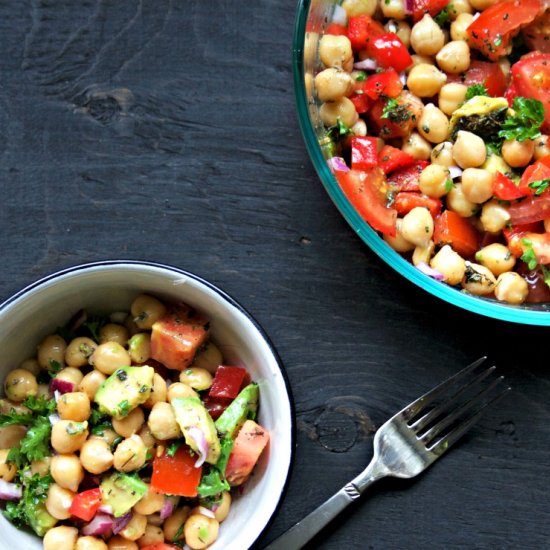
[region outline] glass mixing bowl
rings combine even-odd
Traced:
[[[390,266],[406,278],[433,295],[461,308],[496,319],[526,324],[545,326],[550,325],[550,303],[511,305],[494,299],[475,296],[431,278],[420,271],[394,250],[362,219],[340,189],[327,163],[325,129],[319,115],[320,102],[315,97],[314,76],[322,67],[318,53],[319,40],[325,28],[332,20],[337,0],[299,0],[296,15],[293,42],[293,72],[295,97],[301,131],[310,157],[323,185],[338,209],[353,229],[368,246]]]

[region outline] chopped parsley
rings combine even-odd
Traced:
[[[466,93],[465,99],[466,101],[474,97],[479,96],[489,96],[487,89],[484,84],[475,84],[468,87]]]
[[[450,11],[449,7],[451,6],[447,6],[444,8],[432,18],[440,27],[443,27],[449,22],[450,18]]]
[[[366,72],[364,71],[358,71],[356,75],[355,76],[355,80],[359,82],[366,80],[367,76]]]
[[[381,118],[386,118],[386,119],[390,118],[391,112],[399,107],[399,104],[397,100],[389,97],[383,109],[382,113]]]
[[[532,241],[528,239],[524,238],[521,241],[521,243],[525,248],[523,253],[521,257],[521,260],[526,263],[529,269],[532,270],[536,269],[538,263],[535,252],[532,245]]]
[[[454,185],[452,179],[448,178],[445,183],[445,192],[447,193],[451,191],[453,189]]]
[[[230,490],[229,484],[216,468],[211,468],[209,472],[203,475],[197,490],[201,497],[207,497],[216,495]]]
[[[538,196],[545,192],[550,184],[550,179],[542,179],[544,180],[539,180],[533,181],[528,184],[528,187],[535,190],[534,194]]]
[[[540,265],[541,269],[544,283],[549,287],[550,287],[550,269],[549,269],[544,265]]]
[[[544,120],[545,113],[543,104],[539,100],[521,97],[515,97],[513,104],[513,110],[515,114],[506,118],[503,123],[501,129],[498,133],[499,137],[509,140],[514,139],[521,142],[530,139],[538,138],[541,135],[540,128]]]
[[[176,440],[169,445],[166,452],[166,455],[172,458],[174,457],[177,451],[184,441],[180,439]]]
[[[345,136],[354,135],[354,134],[350,127],[345,124],[341,121],[340,117],[337,117],[337,123],[326,130],[326,136],[333,140],[337,140]]]
[[[128,401],[129,400],[122,400],[118,405],[118,410],[121,416],[126,416],[129,414],[130,410],[130,405]]]

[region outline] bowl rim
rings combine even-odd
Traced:
[[[550,309],[533,309],[524,305],[516,306],[469,294],[429,277],[421,272],[394,250],[361,218],[340,189],[322,153],[310,116],[304,77],[304,65],[303,54],[307,20],[312,0],[298,0],[294,26],[292,56],[292,66],[295,102],[300,129],[311,161],[325,189],[332,201],[353,230],[370,249],[389,266],[414,284],[435,296],[453,305],[474,313],[500,320],[523,324],[550,326]]]
[[[260,324],[245,307],[219,287],[205,279],[189,271],[167,264],[143,260],[122,260],[110,259],[73,265],[51,273],[34,281],[13,294],[0,304],[0,313],[11,304],[23,296],[46,283],[76,272],[96,268],[112,266],[137,266],[159,268],[190,278],[203,285],[220,296],[224,300],[236,309],[250,321],[266,344],[276,363],[283,380],[290,407],[290,452],[289,461],[284,483],[278,495],[276,504],[268,520],[251,543],[250,548],[254,547],[256,543],[267,530],[274,520],[281,506],[288,489],[295,462],[296,440],[296,424],[295,403],[289,379],[280,356],[272,341]],[[274,495],[269,495],[270,499]]]

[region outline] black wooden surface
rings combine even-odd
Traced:
[[[258,546],[269,542],[355,476],[371,458],[373,430],[402,406],[480,355],[487,354],[513,384],[513,393],[495,409],[456,448],[418,480],[382,482],[316,539],[312,548],[542,548],[550,545],[550,473],[547,463],[550,434],[550,380],[547,349],[548,329],[514,325],[484,318],[443,303],[400,277],[363,245],[331,203],[314,172],[298,129],[291,80],[291,47],[295,5],[290,1],[90,0],[13,0],[0,3],[0,155],[2,270],[0,300],[39,277],[77,263],[112,258],[144,259],[176,265],[209,279],[239,300],[267,330],[285,363],[296,403],[297,441],[294,471],[281,508]]]

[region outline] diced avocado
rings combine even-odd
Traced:
[[[197,428],[203,433],[208,445],[208,453],[205,461],[211,464],[216,464],[219,458],[221,449],[219,440],[214,422],[201,401],[198,397],[186,397],[172,399],[171,404],[175,414],[176,419],[182,431],[187,445],[195,452],[199,452],[198,446],[190,431],[191,428]]]
[[[136,476],[116,472],[108,477],[103,479],[100,486],[102,504],[110,506],[115,517],[120,517],[127,513],[148,491],[148,486]]]
[[[255,413],[258,407],[259,389],[257,383],[251,383],[242,390],[228,407],[215,422],[215,426],[221,437],[229,437],[233,439],[240,428],[246,420],[249,412]]]
[[[508,110],[508,103],[506,99],[502,98],[495,98],[483,96],[475,96],[456,109],[451,117],[449,131],[451,138],[455,140],[458,131],[463,130],[471,132],[488,141],[498,133],[505,118]]]
[[[127,366],[120,368],[105,380],[98,389],[95,396],[95,401],[99,406],[100,411],[108,414],[115,418],[121,418],[128,415],[135,408],[146,401],[150,395],[153,383],[154,368],[146,366]]]
[[[44,502],[41,502],[32,507],[28,507],[26,511],[26,516],[28,520],[30,527],[35,531],[38,536],[43,537],[46,533],[48,531],[55,526],[58,520],[49,514],[47,510]]]

